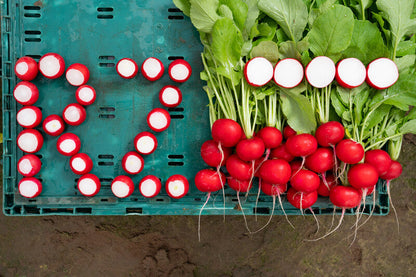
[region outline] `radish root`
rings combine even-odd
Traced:
[[[200,210],[198,220],[198,239],[200,243],[201,240],[200,228],[201,226],[201,215],[204,208],[207,204],[210,198],[211,193],[210,192],[207,194],[207,198],[205,202]]]
[[[332,234],[333,233],[340,227],[344,217],[345,213],[345,208],[343,208],[342,211],[341,217],[340,217],[338,225],[331,231],[326,234],[323,236],[316,239],[309,240],[307,238],[306,241],[317,241],[322,239]]]
[[[220,163],[217,167],[217,173],[219,177],[221,183],[223,196],[223,222],[225,222],[225,192],[224,185],[223,181],[221,177],[221,173],[220,169],[225,157],[224,158],[224,153],[221,144],[221,142],[218,143],[218,148],[221,154],[221,159]]]
[[[259,232],[265,228],[269,225],[272,219],[274,212],[275,207],[276,197],[275,195],[271,196],[273,197],[273,202],[271,215],[270,215],[269,219],[265,225],[256,231],[251,233],[252,234],[258,233]],[[279,193],[278,195],[280,195]]]
[[[390,180],[388,180],[386,186],[389,200],[392,208],[394,212],[397,224],[397,226],[398,234],[400,231],[399,226],[399,222],[397,212],[394,206],[391,198],[390,187]]]
[[[250,234],[252,233],[249,227],[248,226],[247,219],[244,212],[240,199],[239,195],[240,193],[241,192],[237,191],[237,197],[238,203],[242,212],[243,218],[244,218],[245,226],[247,230]]]

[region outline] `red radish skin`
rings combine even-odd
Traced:
[[[366,195],[367,196],[368,196],[374,193],[376,186],[371,186],[373,187],[367,188]],[[366,189],[362,189],[363,194],[365,190]]]
[[[189,183],[186,177],[182,175],[177,174],[171,176],[167,179],[165,187],[166,187],[166,191],[169,196],[174,199],[179,199],[183,197],[188,193],[189,189]]]
[[[120,60],[119,60],[117,64],[116,65],[116,70],[119,75],[120,76],[125,79],[130,79],[134,78],[137,74],[139,69],[137,63],[132,59],[128,58],[124,58]]]
[[[316,203],[318,196],[318,194],[316,190],[308,193],[296,191],[293,187],[289,188],[289,189],[287,193],[287,198],[289,203],[293,206],[298,209],[306,209],[311,207]]]
[[[266,182],[273,184],[277,184],[279,185],[284,184],[288,182],[291,176],[291,168],[288,162],[282,159],[274,159],[272,160],[268,160],[264,162],[260,169],[260,177]]]
[[[135,148],[137,152],[143,155],[147,155],[151,154],[157,149],[158,143],[156,136],[149,132],[141,132],[135,137],[134,142]]]
[[[290,162],[291,172],[292,170],[291,178],[299,172],[299,170],[304,169],[306,169],[303,166],[302,161],[298,160],[297,160]]]
[[[169,108],[176,107],[181,104],[182,100],[182,95],[181,91],[178,87],[169,85],[162,88],[159,93],[159,100],[162,105]]]
[[[148,80],[151,81],[155,81],[161,78],[163,75],[165,69],[163,63],[158,59],[153,57],[149,57],[151,58],[148,58],[142,63],[141,70],[142,75]]]
[[[79,178],[77,185],[77,187],[80,193],[84,196],[88,197],[92,197],[96,195],[100,191],[101,187],[101,183],[99,179],[96,175],[92,174],[86,174]]]
[[[245,181],[246,180],[250,180],[252,176],[252,166],[250,162],[246,162],[242,160],[235,154],[229,157],[226,162],[226,168],[229,174],[233,177],[239,180]]]
[[[90,105],[94,103],[96,99],[96,92],[94,88],[88,85],[82,85],[76,90],[76,94],[75,94],[77,102],[82,105],[85,106],[86,106]]]
[[[338,180],[331,174],[326,174],[325,178],[325,182],[322,178],[320,181],[320,184],[317,190],[318,194],[318,195],[322,196],[327,197],[330,195],[330,191],[334,186],[338,185]],[[325,183],[326,180],[326,185]]]
[[[143,170],[144,166],[144,159],[136,152],[132,151],[125,154],[122,160],[122,166],[125,172],[129,174],[134,175],[139,173]]]
[[[272,149],[278,147],[282,142],[283,138],[282,134],[280,130],[274,127],[263,127],[257,134],[257,136],[263,140],[266,149]]]
[[[281,87],[289,89],[298,86],[302,81],[304,77],[304,69],[302,64],[298,60],[291,58],[286,58],[279,61],[276,65],[274,69],[274,80],[277,85]]]
[[[380,58],[371,62],[367,67],[367,83],[374,88],[379,90],[388,88],[396,83],[399,77],[399,72],[396,64],[391,59],[385,58]]]
[[[116,197],[121,198],[127,198],[127,197],[131,196],[134,190],[134,184],[131,178],[127,176],[123,175],[122,175],[115,177],[111,184],[111,188],[112,192]]]
[[[190,77],[192,73],[192,69],[189,63],[186,61],[182,59],[178,59],[174,61],[169,65],[168,72],[170,77],[174,82],[183,83],[187,81]]]
[[[42,186],[41,182],[37,179],[33,177],[28,177],[21,179],[21,180],[18,185],[19,192],[23,197],[28,198],[35,198],[41,194],[42,190]]]
[[[32,177],[39,173],[41,169],[41,164],[42,166],[41,160],[36,156],[32,154],[29,154],[22,156],[17,163],[17,169],[20,174],[25,177]]]
[[[73,86],[80,86],[84,85],[88,82],[90,75],[88,68],[84,65],[79,63],[76,63],[69,66],[66,72],[66,78],[69,84]]]
[[[388,153],[385,151],[378,149],[374,149],[376,150],[370,150],[365,153],[365,163],[367,163],[373,165],[376,169],[379,175],[381,175],[385,173],[390,168],[392,161]]]
[[[289,126],[288,125],[284,127],[283,131],[283,135],[284,139],[286,139],[287,141],[288,138],[297,134],[297,132]]]
[[[85,121],[86,117],[86,111],[84,107],[77,103],[73,103],[68,105],[67,105],[64,110],[62,116],[64,121],[69,125],[76,126],[80,125]]]
[[[273,159],[282,159],[288,161],[286,162],[290,162],[293,161],[295,157],[288,152],[285,144],[283,144],[279,146],[271,151],[270,157]]]
[[[24,105],[30,106],[36,103],[39,97],[39,91],[37,87],[37,86],[32,83],[25,81],[23,81],[18,83],[15,87],[13,91],[13,95],[15,99],[19,104]]]
[[[228,177],[230,178],[227,178],[227,183],[230,188],[237,192],[245,193],[249,191],[250,190],[252,186],[252,182],[251,182],[248,180],[241,181],[232,177]]]
[[[315,152],[307,157],[306,156],[305,162],[305,166],[309,169],[317,173],[324,173],[334,168],[335,162],[334,155],[333,151],[329,148],[318,148]]]
[[[298,191],[307,193],[310,192],[316,191],[319,187],[320,183],[320,179],[318,175],[315,173],[309,170],[300,169],[290,180],[290,183],[292,187]]]
[[[73,172],[78,175],[83,175],[88,173],[92,170],[93,166],[93,162],[92,160],[87,154],[83,153],[78,153],[71,157],[70,162],[70,167]]]
[[[35,79],[38,73],[38,64],[33,58],[25,56],[18,59],[16,62],[14,69],[16,75],[20,80],[27,81],[31,81]]]
[[[139,190],[142,195],[147,198],[152,198],[156,196],[160,193],[162,185],[160,179],[153,175],[148,175],[144,177],[143,177],[139,183]]]
[[[78,136],[72,133],[65,133],[58,138],[57,143],[57,149],[59,153],[65,156],[72,156],[78,153],[81,147],[81,142]]]
[[[65,128],[65,124],[61,117],[58,115],[50,115],[45,118],[43,122],[42,127],[45,133],[51,136],[58,136],[62,134]]]
[[[168,129],[169,126],[171,122],[171,118],[169,113],[165,110],[161,108],[156,108],[149,112],[149,113],[147,117],[147,122],[149,126],[153,131],[157,132],[161,132],[167,129]]]
[[[273,66],[270,61],[263,57],[256,57],[246,62],[244,69],[244,73],[247,83],[255,87],[260,87],[265,85],[272,80],[274,71]]]
[[[223,147],[219,149],[218,143],[213,140],[209,140],[207,141],[206,141],[202,144],[200,153],[203,160],[207,165],[213,167],[224,166],[226,162],[232,151],[231,148]]]
[[[296,157],[305,157],[315,152],[317,148],[317,141],[314,136],[313,136],[309,134],[297,134],[299,135],[292,136],[287,139],[286,144],[286,148],[290,154]]]
[[[20,150],[21,150],[27,153],[31,153],[32,154],[37,152],[42,148],[44,140],[43,137],[40,132],[34,129],[26,129],[22,131],[18,134],[17,140],[17,144]]]
[[[361,144],[350,139],[344,139],[337,144],[335,149],[336,153],[336,156],[342,161],[347,164],[355,164],[359,162],[364,158],[364,154],[365,154],[363,146]]]
[[[33,106],[25,106],[17,112],[16,119],[19,125],[23,127],[23,128],[27,128],[31,129],[37,127],[42,121],[42,114],[41,110],[37,107]]]
[[[336,72],[336,68],[334,62],[329,57],[323,56],[318,56],[313,59],[307,66],[305,70],[305,75],[307,80],[310,85],[316,88],[322,88],[326,87],[331,84],[335,77]]]
[[[221,146],[227,147],[231,147],[235,146],[239,142],[242,137],[244,133],[240,125],[235,121],[231,119],[219,119],[214,122],[211,130],[212,136],[214,141],[221,143]]]
[[[325,147],[334,146],[338,143],[344,138],[345,132],[344,128],[342,124],[336,121],[331,121],[323,124],[318,127],[315,133],[315,136],[319,145]]]
[[[274,185],[266,182],[262,182],[261,185],[261,191],[265,194],[271,196],[276,196],[280,194],[282,194],[286,192],[288,188],[288,184]]]
[[[389,181],[398,178],[402,173],[402,167],[400,163],[396,161],[392,160],[391,164],[388,170],[384,173],[380,175],[380,177],[381,179]]]
[[[46,54],[40,58],[39,63],[39,70],[41,74],[45,77],[49,79],[55,79],[60,77],[64,74],[65,70],[65,63],[63,57],[58,54],[54,53],[48,53]]]
[[[249,139],[240,140],[237,145],[236,148],[236,152],[239,158],[244,161],[251,161],[255,160],[259,158],[263,155],[265,151],[265,147],[264,143],[262,139],[258,137],[253,137]]]
[[[377,184],[379,176],[377,171],[375,167],[373,165],[365,163],[360,163],[362,164],[357,164],[352,166],[349,170],[347,175],[350,185],[358,189],[367,188],[374,186]]]
[[[204,169],[199,171],[196,175],[194,180],[196,186],[199,191],[204,192],[214,192],[222,189],[226,181],[225,176],[223,173],[218,174],[218,172],[212,169]]]
[[[336,79],[339,84],[344,87],[350,89],[355,88],[361,86],[365,82],[367,73],[366,68],[362,62],[356,58],[347,58],[342,60],[337,64],[336,71]]]
[[[339,186],[335,186],[331,189],[329,197],[331,202],[334,206],[339,207],[345,209],[355,208],[359,206],[361,202],[361,197],[362,193],[357,189],[353,187],[342,186],[338,185]]]

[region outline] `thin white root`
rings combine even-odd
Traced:
[[[284,214],[287,221],[294,230],[295,228],[293,224],[292,224],[288,218],[288,217],[283,207],[283,206],[280,194],[276,195],[278,196],[279,203]]]
[[[239,195],[239,191],[238,190],[236,194],[237,194],[238,203],[242,212],[243,218],[244,218],[245,226],[247,230],[250,233],[248,234],[252,234],[252,233],[249,227],[248,226],[247,218],[246,218],[243,207],[242,206]]]
[[[305,240],[308,241],[317,241],[322,239],[332,234],[333,233],[340,227],[344,217],[345,213],[345,208],[343,208],[342,211],[342,213],[338,224],[334,229],[323,236],[319,238],[310,240]]]
[[[265,225],[256,231],[251,233],[252,234],[258,233],[259,232],[265,228],[269,225],[272,219],[274,213],[276,196],[275,195],[271,196],[273,197],[273,202],[271,215],[270,215],[269,219]]]
[[[319,222],[316,216],[311,207],[309,207],[309,209],[313,216],[317,224],[317,229],[315,233],[316,235],[319,231],[320,227]]]
[[[258,201],[260,196],[261,188],[261,177],[259,180],[259,186],[257,195],[256,199],[255,208],[255,220],[257,223],[257,211]]]
[[[207,204],[210,198],[211,193],[210,192],[207,194],[207,198],[200,211],[198,219],[198,239],[200,243],[201,240],[200,228],[201,226],[201,215],[204,208]]]
[[[225,222],[225,191],[223,181],[222,181],[220,169],[225,157],[224,158],[224,153],[222,149],[221,142],[218,143],[218,148],[220,151],[221,155],[221,159],[220,163],[217,167],[217,173],[220,179],[221,184],[222,188],[223,198],[223,222]]]
[[[329,229],[330,230],[331,230],[334,224],[336,209],[336,208],[334,205],[333,211],[331,225]]]
[[[375,205],[376,201],[376,189],[373,193],[373,202],[372,209],[369,216],[367,218],[363,223],[358,226],[358,228],[361,228],[364,224],[368,222],[369,218],[370,219],[374,212],[376,204]]]
[[[247,191],[245,195],[245,198],[247,198],[252,184],[254,178],[255,172],[255,160],[252,161],[251,171],[252,169],[252,174],[250,178],[250,180]]]
[[[326,179],[326,173],[325,172],[320,174],[324,184],[328,190],[329,192],[330,188]]]
[[[397,212],[394,206],[391,198],[390,187],[390,180],[388,180],[386,185],[387,189],[388,197],[392,208],[394,212],[397,224],[398,234],[400,230],[399,227],[399,222]]]

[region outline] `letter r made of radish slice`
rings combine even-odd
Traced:
[[[111,185],[111,189],[114,195],[119,198],[124,198],[128,197],[133,193],[134,189],[134,184],[131,178],[127,176],[121,175],[119,176],[118,176],[113,180]]]
[[[247,82],[251,85],[256,87],[260,87],[266,85],[271,79],[272,81],[274,71],[273,66],[270,61],[263,57],[255,57],[247,62],[244,68],[244,74]]]
[[[23,197],[28,198],[34,198],[40,195],[40,194],[42,190],[42,186],[41,182],[37,179],[33,177],[28,177],[21,179],[21,180],[18,185],[19,192]]]
[[[90,105],[94,103],[96,99],[96,92],[94,88],[88,85],[82,85],[84,86],[80,86],[76,91],[76,94],[75,94],[77,102],[82,105],[85,106]]]
[[[65,124],[61,117],[58,115],[48,115],[44,120],[42,126],[44,131],[49,135],[54,136],[58,136],[62,134],[65,128]]]
[[[18,134],[17,140],[17,144],[19,148],[23,151],[27,153],[35,153],[39,151],[42,147],[43,145],[43,137],[40,132],[34,129],[26,129],[22,131]]]
[[[81,124],[85,121],[86,117],[86,111],[84,107],[77,103],[73,103],[66,106],[63,112],[63,118],[66,123],[73,126],[77,126]]]
[[[117,72],[122,78],[127,79],[131,79],[135,77],[137,75],[138,71],[138,66],[136,62],[132,59],[128,58],[124,58],[120,60],[119,60],[116,66],[116,70]]]
[[[39,70],[43,76],[50,79],[54,79],[58,78],[64,74],[65,70],[65,63],[63,57],[55,53],[48,53],[46,54],[40,58],[39,63]]]
[[[17,169],[19,173],[25,177],[31,177],[39,173],[41,169],[41,160],[36,156],[32,154],[28,154],[23,156],[19,159],[19,160],[17,164]]]
[[[25,81],[23,81],[18,83],[15,87],[13,91],[13,95],[15,99],[19,104],[24,105],[32,105],[38,100],[39,96],[39,92],[37,86],[32,83]]]
[[[57,143],[57,148],[58,152],[65,156],[72,156],[79,152],[79,151],[81,147],[81,142],[78,136],[72,133],[65,133],[58,138]]]
[[[126,173],[133,175],[140,173],[143,170],[144,166],[144,159],[137,153],[133,151],[132,151],[125,154],[122,160],[122,166]]]
[[[147,117],[147,122],[149,126],[153,131],[157,132],[161,132],[165,130],[169,127],[171,120],[170,114],[165,110],[160,108],[156,108],[149,112],[149,113]]]
[[[364,83],[366,78],[366,69],[363,63],[359,60],[355,58],[347,58],[338,62],[336,69],[336,79],[338,83],[342,86],[346,88],[352,89],[353,88],[358,87]]]
[[[166,184],[166,189],[167,193],[171,198],[178,199],[183,197],[188,193],[189,189],[189,183],[187,179],[187,178],[182,175],[176,174],[178,175],[173,175],[167,179]]]
[[[284,88],[289,88],[287,89],[293,88],[299,85],[302,81],[304,77],[304,69],[302,64],[298,60],[291,58],[287,58],[279,61],[276,65],[274,71],[274,80],[276,84]]]
[[[395,84],[399,77],[399,74],[397,66],[391,59],[385,58],[380,58],[371,62],[367,67],[367,80],[368,84],[374,88],[379,89],[385,89]]]
[[[36,78],[36,77],[38,73],[38,64],[33,58],[29,57],[25,56],[27,57],[22,57],[18,59],[15,65],[14,69],[16,76],[20,79],[24,81],[31,81]]]
[[[140,192],[144,197],[148,198],[152,198],[158,195],[161,189],[161,183],[160,179],[153,175],[148,175],[144,177],[140,180],[139,187]]]
[[[41,123],[42,119],[42,113],[40,109],[34,106],[25,106],[17,112],[16,119],[19,125],[20,125],[25,128],[34,128],[38,126]]]
[[[168,72],[171,79],[176,82],[182,83],[187,81],[190,77],[192,73],[192,69],[189,63],[186,61],[182,59],[176,59],[169,65]]]
[[[169,85],[162,88],[159,93],[159,100],[162,105],[169,108],[173,107],[177,107],[181,103],[182,99],[182,95],[181,91],[178,87]]]
[[[77,185],[77,187],[81,194],[87,197],[91,197],[94,196],[99,192],[101,187],[101,183],[99,179],[96,175],[92,174],[86,174],[79,178]]]
[[[76,63],[69,66],[66,72],[66,78],[69,83],[73,86],[80,86],[85,84],[88,82],[90,75],[88,68],[84,65],[79,63]]]
[[[310,85],[316,88],[323,88],[328,86],[334,80],[336,72],[336,68],[334,62],[329,57],[323,56],[318,56],[311,61],[307,66],[305,72],[306,78]]]
[[[142,64],[141,69],[142,74],[147,80],[151,81],[155,81],[159,79],[163,76],[164,70],[164,66],[162,62],[158,59],[153,57],[150,57],[145,60]]]
[[[152,133],[148,132],[141,132],[135,137],[134,141],[134,145],[136,149],[136,151],[143,155],[148,155],[152,153],[156,150],[158,144],[157,139]]]
[[[87,154],[83,153],[78,153],[71,157],[70,162],[70,167],[71,169],[75,174],[82,175],[89,173],[92,169],[93,168],[93,164],[92,160]]]

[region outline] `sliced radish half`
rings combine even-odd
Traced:
[[[90,105],[94,103],[96,99],[96,92],[94,88],[88,85],[82,85],[84,86],[80,86],[76,91],[76,94],[75,94],[77,102],[82,105],[85,106]]]
[[[374,88],[379,89],[385,89],[395,84],[399,77],[399,74],[397,66],[391,59],[385,58],[380,58],[373,61],[368,65],[367,70],[367,80],[368,84]]]
[[[148,155],[152,153],[156,150],[158,144],[157,139],[152,133],[148,132],[141,132],[135,137],[134,142],[135,147],[137,152],[138,152],[143,155]]]
[[[32,83],[26,81],[22,81],[17,84],[14,89],[13,94],[15,99],[19,104],[24,105],[32,105],[38,100],[39,96],[39,92],[37,87]]]
[[[26,177],[28,178],[24,178],[19,182],[18,186],[19,192],[23,197],[30,198],[34,198],[40,195],[40,194],[42,190],[42,186],[41,182],[37,179],[33,177]]]
[[[126,173],[134,175],[139,173],[143,170],[144,166],[144,161],[142,157],[137,153],[133,151],[132,151],[125,154],[122,160],[122,166]]]
[[[33,58],[25,56],[18,59],[15,65],[14,69],[16,76],[20,79],[24,81],[31,81],[36,78],[36,77],[38,73],[38,64]]]
[[[160,179],[153,175],[148,175],[144,177],[140,180],[139,187],[140,192],[144,197],[148,198],[152,198],[158,195],[161,189],[161,183]]]
[[[65,124],[61,117],[58,115],[53,114],[55,115],[50,115],[45,118],[42,126],[44,131],[49,135],[54,136],[58,136],[63,133],[63,132],[65,128]]]
[[[187,179],[187,178],[182,175],[176,174],[178,175],[173,175],[167,179],[166,184],[166,189],[167,193],[171,198],[178,199],[183,197],[188,193],[189,189],[189,183]]]
[[[113,181],[111,185],[111,189],[114,195],[119,198],[125,198],[129,196],[133,193],[134,189],[134,184],[131,178],[127,176],[121,175],[116,177]]]
[[[65,71],[65,63],[63,57],[55,53],[48,53],[46,54],[40,58],[39,63],[39,70],[44,77],[51,79],[55,79],[60,77]]]
[[[334,62],[329,57],[323,56],[318,56],[311,61],[307,66],[305,71],[305,75],[310,85],[317,88],[323,88],[328,86],[334,80],[336,72],[336,68]]]
[[[63,112],[63,118],[66,123],[73,126],[77,126],[81,124],[85,121],[86,117],[86,111],[84,107],[77,103],[73,103],[66,106]]]
[[[259,87],[263,86],[269,82],[273,77],[273,66],[270,61],[263,57],[255,57],[247,62],[244,68],[244,73],[246,81],[252,86]]]
[[[32,154],[27,154],[20,158],[17,164],[17,169],[19,173],[25,177],[31,177],[39,173],[41,169],[41,160],[36,156]]]
[[[80,86],[85,84],[88,82],[90,75],[88,68],[84,65],[79,63],[76,63],[69,66],[66,72],[66,78],[69,83],[74,86]]]
[[[20,149],[25,152],[30,153],[35,153],[39,151],[42,148],[43,144],[43,137],[40,132],[34,129],[26,129],[21,132],[20,133],[17,138],[17,144]]]
[[[81,147],[81,142],[78,136],[72,133],[65,133],[58,138],[57,143],[57,148],[58,152],[65,156],[72,156],[79,152],[79,151]]]
[[[363,63],[359,60],[355,58],[349,58],[341,60],[337,65],[336,70],[336,79],[338,83],[342,86],[346,88],[352,89],[353,88],[358,87],[364,83],[366,78],[366,69]]]
[[[41,110],[37,107],[33,106],[25,106],[17,112],[16,119],[19,125],[20,125],[25,128],[34,128],[38,126],[41,123],[42,119],[42,114]]]
[[[179,88],[175,86],[174,86],[169,85],[162,88],[159,93],[159,99],[160,103],[166,107],[175,107],[179,105],[181,103],[182,99],[182,94]]]
[[[149,112],[149,113],[147,117],[147,122],[149,126],[153,131],[157,132],[161,132],[165,130],[169,127],[171,120],[170,114],[165,110],[161,108],[156,108]]]
[[[78,182],[77,183],[77,187],[81,194],[85,196],[90,197],[94,196],[99,192],[101,187],[101,183],[99,179],[96,175],[92,174],[86,174],[79,178]]]
[[[137,74],[138,70],[138,66],[136,62],[133,60],[129,58],[124,58],[120,60],[119,61],[116,66],[117,73],[123,78],[128,79],[134,78]]]
[[[70,167],[75,174],[82,175],[89,173],[92,170],[93,166],[93,162],[92,160],[87,154],[83,153],[78,153],[71,157],[70,162]]]
[[[287,89],[293,88],[299,85],[302,81],[304,77],[304,69],[302,64],[298,60],[291,58],[287,58],[279,61],[276,65],[274,69],[274,80],[276,84],[284,88],[289,88]]]
[[[142,73],[145,78],[150,81],[155,81],[159,79],[163,76],[164,70],[164,66],[162,62],[158,59],[153,57],[149,57],[151,58],[148,58],[142,63],[141,70]]]
[[[182,83],[187,81],[190,77],[192,73],[192,69],[189,63],[186,61],[182,59],[176,59],[169,65],[168,72],[171,79],[176,82]]]

